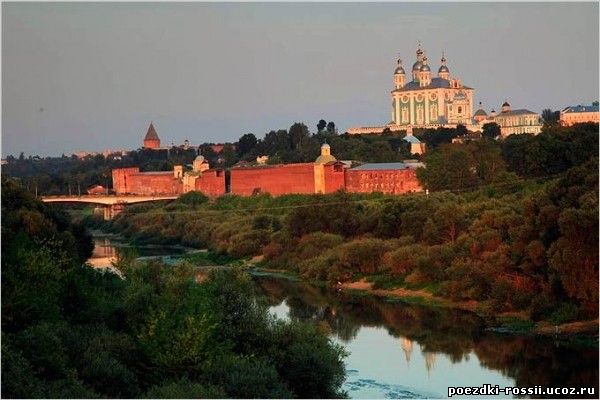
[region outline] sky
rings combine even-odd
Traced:
[[[408,72],[415,59],[416,43],[420,40],[435,74],[444,50],[451,74],[475,90],[475,103],[481,101],[487,111],[508,100],[514,108],[526,108],[540,113],[543,108],[560,109],[568,105],[587,104],[598,99],[599,77],[599,3],[233,3],[2,3],[2,156],[19,154],[47,156],[117,148],[138,149],[151,120],[164,144],[234,141],[249,131],[260,138],[273,129],[286,129],[295,122],[304,122],[313,132],[319,118],[334,122],[342,133],[349,127],[382,125],[390,122],[393,72],[399,54]]]

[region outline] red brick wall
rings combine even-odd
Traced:
[[[196,179],[195,184],[195,190],[203,193],[208,196],[220,196],[225,194],[225,170],[216,170],[210,169],[202,172],[202,175]]]
[[[165,173],[149,173],[139,173],[131,176],[129,186],[130,193],[138,195],[164,195],[179,194],[183,192],[183,182],[179,179],[175,179],[173,172]]]
[[[325,185],[325,193],[332,193],[337,191],[345,187],[345,168],[341,165],[324,165]]]
[[[135,167],[130,168],[125,168],[113,169],[112,172],[113,189],[116,194],[123,194],[131,192],[128,185],[130,181],[130,177],[135,174],[139,173],[139,168]]]
[[[275,196],[286,194],[315,194],[314,173],[314,165],[311,163],[303,163],[301,164],[294,164],[278,165],[250,168],[235,168],[231,169],[231,194],[251,196],[257,188],[262,193],[266,192]]]
[[[370,171],[346,169],[345,173],[346,191],[357,193],[363,193],[380,192],[388,194],[400,194],[410,192],[422,191],[422,189],[417,179],[415,169],[395,170],[374,170]]]

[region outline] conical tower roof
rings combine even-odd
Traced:
[[[145,136],[144,140],[160,140],[156,131],[154,127],[152,121]]]

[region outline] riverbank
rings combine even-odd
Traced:
[[[528,334],[559,338],[563,340],[571,340],[593,346],[598,345],[598,335],[599,319],[576,321],[555,325],[547,321],[531,321],[524,312],[514,313],[516,312],[495,314],[484,312],[477,301],[468,301],[458,302],[445,298],[437,296],[423,289],[415,290],[404,288],[383,289],[373,288],[374,284],[364,277],[356,281],[340,283],[335,286],[338,290],[373,296],[391,301],[398,301],[409,304],[415,304],[430,307],[438,307],[452,309],[458,309],[476,314],[483,318],[488,326],[488,330],[504,334]],[[255,275],[268,275],[289,280],[304,281],[299,275],[289,271],[252,266],[249,272]],[[326,281],[309,282],[318,286],[326,286]]]
[[[586,343],[598,344],[598,319],[573,321],[557,324],[553,324],[547,321],[533,321],[525,311],[496,313],[484,302],[474,300],[464,301],[455,301],[435,294],[425,288],[411,288],[393,281],[392,277],[380,276],[362,277],[353,281],[340,282],[335,288],[348,292],[353,292],[383,298],[390,302],[399,301],[403,303],[432,307],[463,310],[476,314],[484,320],[489,330],[504,334],[530,334],[553,337],[557,337],[568,340],[572,337],[583,338]],[[297,281],[305,281],[317,286],[326,286],[327,282],[320,280],[307,280],[297,273],[282,269],[264,268],[264,256],[245,257],[241,258],[217,253],[203,249],[193,249],[189,247],[178,245],[171,245],[167,247],[183,252],[174,257],[164,253],[159,256],[152,254],[148,259],[160,258],[168,264],[185,260],[198,267],[240,267],[255,275],[267,275]],[[166,246],[144,245],[143,248],[158,250]],[[201,281],[205,272],[199,269],[197,279]],[[97,236],[106,237],[101,232],[92,232]],[[118,235],[112,235],[111,239],[123,239]]]

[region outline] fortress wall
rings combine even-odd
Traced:
[[[396,170],[357,170],[347,169],[345,173],[346,191],[354,193],[364,193],[381,192],[387,194],[401,194],[411,192],[423,191],[416,177],[416,172],[414,169]]]
[[[345,170],[347,169],[340,165],[324,165],[325,193],[332,193],[344,188],[345,188]]]
[[[179,179],[175,179],[173,173],[138,173],[130,177],[129,189],[129,193],[139,195],[164,195],[181,194],[183,191],[183,182]]]
[[[195,190],[201,192],[207,196],[213,197],[220,196],[224,194],[226,189],[225,185],[225,171],[218,169],[210,169],[202,172],[202,175],[196,179],[195,184]]]
[[[313,163],[303,163],[301,164],[294,164],[278,165],[249,168],[235,168],[231,169],[231,194],[248,196],[257,193],[269,193],[275,196],[286,194],[315,194],[314,167]]]
[[[132,175],[139,173],[139,168],[135,167],[129,168],[121,168],[112,170],[112,175],[113,189],[117,195],[121,194],[130,193],[129,183]]]

